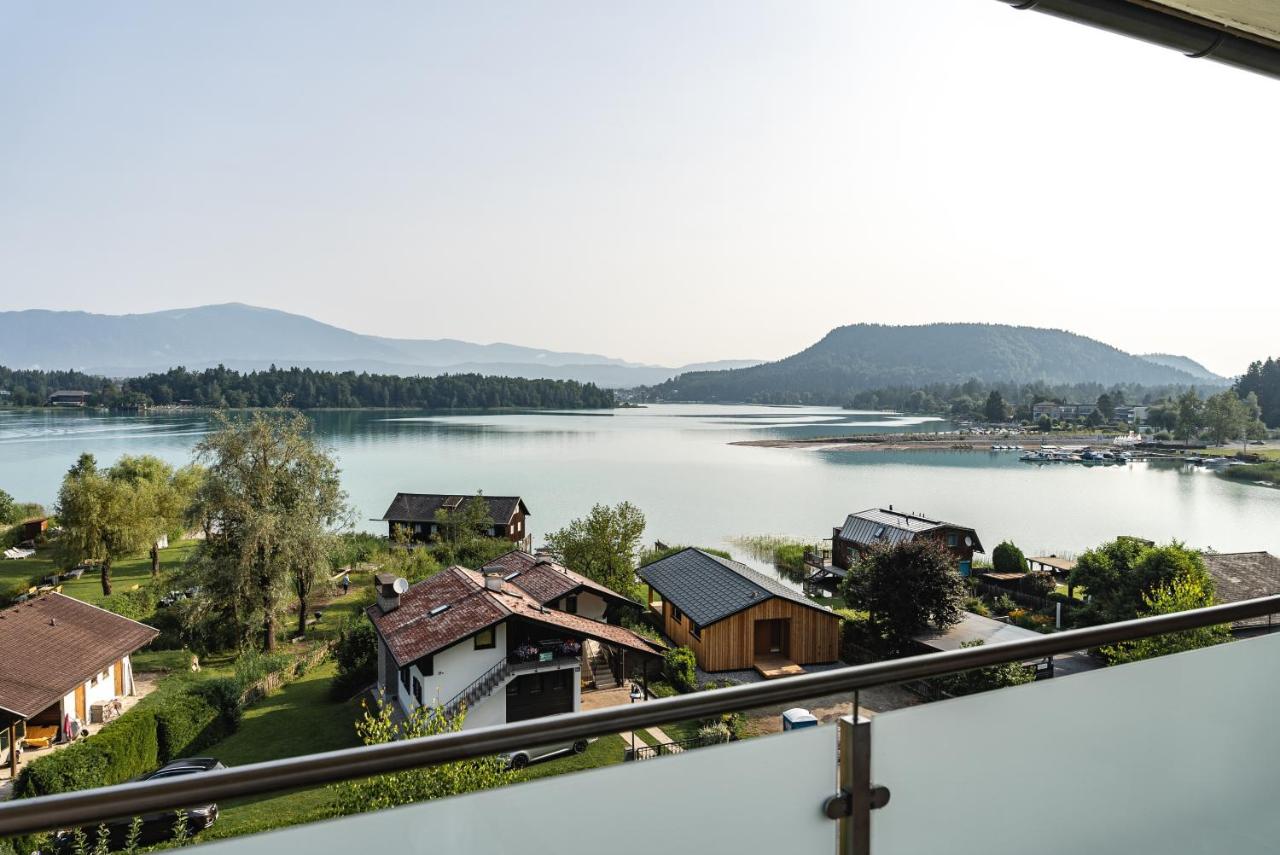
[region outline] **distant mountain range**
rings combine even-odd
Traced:
[[[1217,384],[1227,384],[1228,379],[1212,372],[1201,364],[1185,356],[1156,353],[1141,355],[1141,358],[1150,362],[1183,371],[1208,383]]]
[[[935,384],[958,384],[973,379],[986,383],[1029,383],[1040,381],[1055,385],[1085,383],[1177,386],[1227,383],[1187,357],[1162,355],[1136,356],[1090,338],[1060,330],[988,324],[935,324],[916,326],[857,324],[834,329],[814,345],[783,360],[729,371],[689,372],[657,386],[658,396],[667,400],[729,401],[782,400],[841,403],[860,391],[898,387],[918,388]]]
[[[529,378],[570,379],[615,388],[657,384],[681,373],[736,368],[758,364],[759,360],[732,360],[675,367],[640,364],[596,354],[554,351],[502,343],[477,344],[451,339],[398,339],[358,334],[296,314],[232,303],[131,315],[106,315],[72,311],[33,310],[0,312],[0,364],[15,369],[77,370],[114,377],[133,376],[183,366],[195,370],[222,364],[241,371],[294,366],[333,371],[351,370],[404,376],[473,373]]]

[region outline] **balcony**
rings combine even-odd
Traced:
[[[576,853],[728,852],[917,854],[924,853],[1202,853],[1275,851],[1280,836],[1280,816],[1271,805],[1280,786],[1280,733],[1272,722],[1280,691],[1271,675],[1280,659],[1280,635],[1269,634],[1175,655],[844,721],[833,727],[813,727],[408,806],[206,844],[211,853],[406,851]],[[630,705],[234,768],[187,777],[0,804],[0,836],[157,811],[177,805],[293,789],[704,716],[865,689],[1280,612],[1280,595],[1257,600],[993,645],[858,666]],[[619,804],[643,822],[643,829],[619,820]]]

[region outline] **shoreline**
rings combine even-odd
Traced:
[[[798,448],[822,451],[854,452],[943,450],[968,451],[990,450],[992,444],[1019,444],[1029,451],[1043,445],[1110,445],[1115,435],[1105,434],[1037,435],[1017,435],[977,437],[953,434],[865,434],[851,436],[785,439],[741,440],[730,442],[729,445],[768,448]]]

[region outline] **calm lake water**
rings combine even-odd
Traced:
[[[1174,463],[1135,463],[1115,467],[1030,466],[1009,453],[938,451],[852,453],[732,446],[733,440],[948,428],[937,420],[820,408],[688,405],[664,405],[619,411],[474,415],[360,411],[312,413],[318,435],[340,458],[344,484],[364,528],[382,530],[375,522],[397,491],[523,495],[530,508],[534,541],[600,502],[633,501],[649,518],[646,539],[722,547],[749,561],[731,541],[740,535],[779,534],[814,540],[826,536],[850,512],[878,505],[924,513],[975,527],[989,552],[1001,539],[1012,538],[1029,553],[1071,553],[1123,533],[1229,551],[1266,549],[1280,554],[1280,491],[1233,482]],[[188,462],[193,444],[209,429],[205,414],[135,416],[0,410],[0,487],[20,499],[52,503],[64,471],[87,449],[107,464],[123,454],[151,453],[177,464]]]

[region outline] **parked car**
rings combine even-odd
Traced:
[[[593,737],[569,742],[564,742],[544,745],[527,749],[523,749],[500,755],[506,762],[509,768],[516,770],[523,769],[532,762],[537,762],[567,753],[580,754],[586,750],[589,744],[595,742],[598,738]]]
[[[226,768],[218,759],[206,757],[197,757],[174,760],[157,770],[132,780],[150,781],[206,772]],[[144,815],[136,844],[140,847],[153,845],[173,838],[178,811],[169,810]],[[219,810],[215,802],[184,809],[189,834],[194,835],[210,827],[217,819]],[[131,831],[132,817],[106,822],[109,849],[114,850],[125,848]],[[66,828],[55,834],[49,851],[60,854],[74,852],[76,848],[76,832]],[[81,829],[86,837],[86,849],[92,851],[97,844],[99,832],[98,826],[87,826]]]

